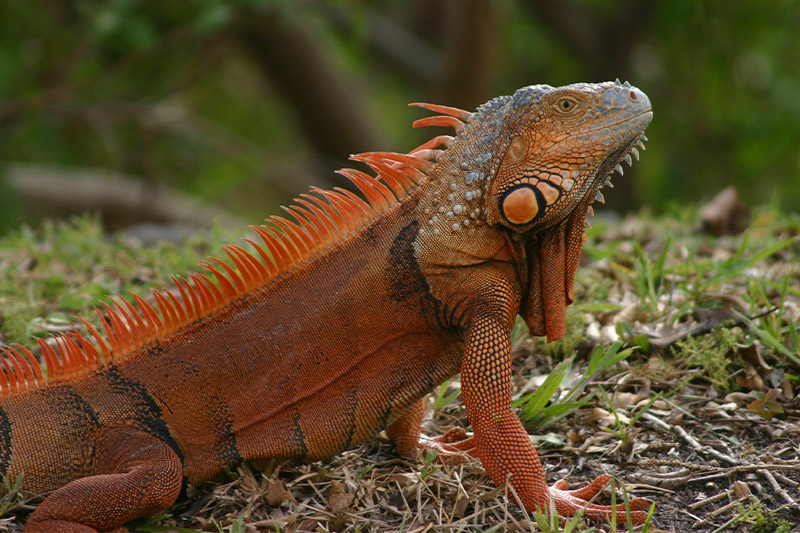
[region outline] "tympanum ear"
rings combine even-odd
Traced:
[[[509,146],[508,153],[514,160],[520,160],[525,154],[527,150],[527,141],[524,136],[520,135],[515,135],[512,139]]]

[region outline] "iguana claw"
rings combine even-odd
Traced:
[[[615,507],[604,505],[597,505],[590,501],[611,482],[611,475],[600,475],[590,483],[580,488],[568,490],[566,481],[562,479],[553,484],[549,489],[550,494],[554,500],[559,516],[571,516],[582,510],[584,517],[595,520],[608,519],[615,513],[618,517],[617,522],[625,522],[626,504],[619,504]],[[628,505],[630,512],[631,522],[635,525],[643,524],[647,515],[646,509],[651,505],[646,499],[637,497],[629,500]]]
[[[466,461],[466,456],[473,457],[477,457],[477,453],[474,441],[472,437],[467,437],[467,433],[465,429],[461,427],[453,427],[442,435],[435,437],[430,437],[420,436],[418,447],[423,451],[434,451],[438,453],[438,460],[450,463],[460,463]]]

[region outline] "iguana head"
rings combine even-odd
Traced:
[[[505,143],[498,147],[503,154],[498,167],[487,188],[485,206],[487,223],[501,224],[518,233],[541,230],[559,222],[567,216],[586,198],[594,199],[598,190],[606,183],[616,166],[634,150],[652,116],[650,101],[642,91],[629,85],[609,82],[600,84],[576,84],[558,88],[542,85],[531,86],[520,89],[507,101],[503,114]]]

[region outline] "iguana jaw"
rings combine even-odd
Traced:
[[[602,193],[598,194],[604,187],[614,188],[613,184],[611,180],[615,171],[623,176],[624,171],[622,165],[623,161],[632,167],[633,159],[639,160],[639,150],[645,150],[644,141],[648,140],[643,132],[627,144],[607,157],[599,167],[594,177],[591,181],[591,187],[589,192],[594,191],[596,200],[603,203],[604,199]]]

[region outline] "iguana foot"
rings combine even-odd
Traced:
[[[553,484],[549,489],[559,515],[564,516],[571,516],[582,510],[585,517],[591,519],[609,519],[614,512],[617,516],[617,523],[624,523],[626,519],[626,504],[619,504],[615,507],[604,505],[599,505],[589,502],[612,480],[610,475],[601,475],[589,484],[576,489],[568,490],[566,480],[560,480]],[[630,517],[633,524],[638,525],[644,523],[647,515],[646,509],[651,505],[646,499],[637,497],[629,500]]]
[[[394,443],[399,453],[407,457],[415,457],[421,452],[433,451],[437,452],[439,461],[456,462],[463,462],[467,456],[477,457],[477,452],[473,438],[467,436],[466,429],[459,427],[452,428],[439,437],[428,437],[421,434],[421,422],[425,407],[425,400],[420,400],[414,404],[397,420],[385,429],[386,434]]]
[[[477,452],[473,437],[467,437],[467,433],[465,429],[461,427],[453,427],[441,436],[433,437],[420,436],[417,446],[421,451],[434,451],[438,453],[438,460],[454,463],[459,463],[464,461],[467,456],[473,457],[477,457]]]
[[[392,435],[391,438],[400,454],[406,457],[414,457],[432,450],[438,454],[437,460],[450,463],[460,463],[465,461],[467,457],[478,457],[472,437],[466,438],[466,431],[462,428],[456,426],[441,436],[431,437],[423,435]]]

